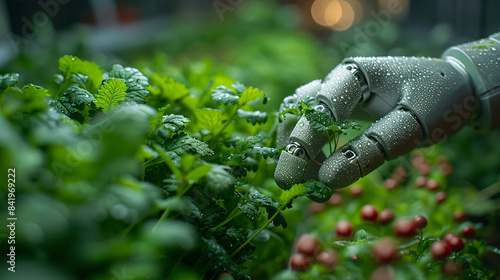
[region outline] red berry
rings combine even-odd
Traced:
[[[444,263],[442,267],[442,269],[443,273],[454,276],[460,276],[462,272],[461,269],[460,264],[454,261],[449,261],[445,263]]]
[[[396,279],[396,275],[394,269],[390,266],[385,265],[379,267],[371,273],[369,280],[394,280]]]
[[[400,181],[404,180],[407,176],[408,175],[407,171],[404,167],[400,166],[399,166],[394,169],[391,177],[398,181]]]
[[[438,192],[435,197],[436,201],[439,203],[440,203],[444,202],[447,198],[447,196],[445,192]]]
[[[445,241],[450,247],[454,252],[458,252],[462,250],[465,246],[464,242],[463,241],[459,236],[456,235],[449,237],[447,241],[446,239]]]
[[[474,228],[470,226],[465,226],[462,230],[462,235],[466,238],[473,238],[476,234],[476,232]]]
[[[377,219],[378,213],[377,209],[372,205],[368,204],[364,206],[363,206],[361,210],[361,218],[367,221],[374,221]]]
[[[384,183],[385,188],[388,190],[394,190],[399,184],[399,183],[396,179],[392,178],[388,178]]]
[[[428,176],[430,174],[431,168],[429,164],[425,163],[422,164],[416,167],[419,174],[423,176]]]
[[[427,182],[427,178],[423,176],[419,176],[416,180],[415,183],[418,188],[421,188],[426,186]]]
[[[357,255],[351,255],[350,259],[353,260],[358,260],[359,259]]]
[[[421,229],[426,227],[428,223],[427,219],[423,216],[419,215],[417,215],[413,218],[413,222],[415,226],[415,227]]]
[[[300,237],[297,242],[297,251],[307,256],[314,256],[316,252],[320,249],[320,246],[318,242],[315,238],[315,237],[309,234],[305,234],[301,236]]]
[[[385,237],[387,238],[381,238],[376,241],[373,247],[372,251],[375,258],[377,262],[382,263],[390,263],[394,261],[398,256],[399,251],[398,246],[395,240],[391,239],[393,238]]]
[[[344,220],[340,220],[335,227],[335,231],[338,236],[343,237],[350,237],[353,233],[354,229],[353,225],[349,222]]]
[[[458,235],[454,233],[446,233],[444,237],[443,236],[443,241],[445,241],[448,245],[450,241],[450,240],[455,237],[458,237]]]
[[[411,237],[415,235],[416,233],[415,226],[412,222],[402,219],[404,220],[400,220],[395,224],[393,229],[395,234],[400,237]]]
[[[354,185],[350,188],[350,192],[352,196],[361,196],[363,193],[363,187],[361,185],[357,184],[355,185]]]
[[[453,168],[452,166],[446,158],[439,158],[438,161],[438,165],[441,172],[444,176],[450,176],[453,172]]]
[[[440,185],[437,181],[433,179],[428,179],[426,185],[428,190],[429,189],[431,191],[435,191],[439,189]]]
[[[431,254],[434,259],[441,260],[445,259],[446,257],[450,255],[451,251],[451,249],[449,245],[445,242],[441,241],[437,241],[432,244],[430,249],[431,253]]]
[[[326,267],[331,267],[335,266],[338,262],[338,252],[332,249],[328,249],[324,251],[320,252],[316,258],[317,262],[322,265]]]
[[[329,204],[334,206],[339,205],[342,201],[342,196],[339,194],[334,193],[333,195],[332,193],[332,195],[328,201]]]
[[[298,271],[306,270],[310,265],[311,262],[309,257],[308,257],[303,254],[299,253],[294,253],[290,259],[290,264],[292,269]]]
[[[456,211],[453,213],[453,217],[455,221],[464,221],[466,218],[466,214],[464,212],[460,211]]]
[[[421,165],[426,163],[426,161],[424,157],[420,155],[414,155],[412,159],[412,165],[415,167],[417,167]]]
[[[385,209],[380,213],[379,218],[380,223],[384,224],[388,224],[389,223],[394,219],[394,215],[392,211],[389,209]]]
[[[218,280],[234,280],[233,273],[231,272],[221,272],[223,273],[219,273],[217,277]]]
[[[325,207],[325,205],[326,204],[322,203],[313,202],[311,203],[309,208],[312,213],[318,213],[323,211]]]

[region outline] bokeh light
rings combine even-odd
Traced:
[[[355,22],[359,22],[361,20],[363,13],[363,8],[358,0],[352,0],[348,1],[342,0],[315,0],[311,7],[311,15],[316,23],[322,26],[329,27],[334,30],[345,30],[352,26]]]

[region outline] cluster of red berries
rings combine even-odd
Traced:
[[[443,237],[443,241],[435,241],[431,246],[431,254],[433,258],[438,260],[442,260],[449,256],[453,252],[458,252],[462,250],[465,246],[465,244],[461,238],[457,234],[453,233],[448,233]],[[462,236],[466,238],[471,238],[475,236],[475,229],[469,226],[465,226],[462,230]]]
[[[290,259],[290,265],[292,269],[298,271],[302,271],[308,269],[311,264],[315,262],[324,266],[331,269],[338,263],[338,252],[333,249],[329,248],[321,251],[321,246],[317,239],[313,235],[307,234],[303,234],[298,240],[296,244],[296,253],[293,254]]]

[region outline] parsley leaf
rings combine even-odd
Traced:
[[[117,107],[125,98],[127,88],[124,82],[119,79],[111,79],[106,82],[99,90],[96,95],[96,100],[93,100],[97,107],[102,108],[104,113],[106,113],[111,110]]]

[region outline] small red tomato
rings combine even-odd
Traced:
[[[379,217],[379,222],[383,224],[387,224],[391,222],[394,218],[394,214],[393,214],[392,210],[388,209],[384,209],[380,214]]]
[[[453,236],[452,236],[446,240],[445,241],[450,247],[454,252],[458,252],[462,250],[465,246],[464,242],[463,241],[459,236],[455,235]]]
[[[363,187],[361,185],[357,184],[356,184],[352,186],[351,185],[350,191],[349,189],[351,195],[357,197],[362,195],[363,193]]]
[[[423,176],[428,176],[430,174],[431,170],[431,168],[429,164],[425,163],[422,164],[416,167],[419,174]]]
[[[464,212],[460,211],[456,211],[453,213],[453,217],[455,221],[464,221],[466,218],[466,214]]]
[[[363,206],[361,210],[361,218],[367,221],[374,221],[376,220],[378,216],[378,212],[376,208],[372,205],[368,204],[364,206]]]
[[[387,178],[389,179],[385,180],[384,185],[387,190],[392,190],[396,189],[396,188],[399,184],[398,180],[397,180],[393,178]]]
[[[369,280],[394,280],[396,279],[396,275],[394,270],[391,266],[385,265],[379,267],[371,273]]]
[[[231,272],[221,272],[223,273],[219,273],[217,279],[220,280],[234,280],[233,273]]]
[[[427,178],[423,176],[419,176],[415,181],[416,186],[419,188],[425,187],[427,183]]]
[[[293,270],[297,271],[301,271],[305,270],[310,267],[311,262],[310,258],[303,254],[299,253],[294,253],[290,259],[290,265],[292,269]]]
[[[437,202],[437,203],[441,203],[445,201],[446,201],[447,197],[446,193],[444,192],[438,192],[435,197],[435,198]]]
[[[462,230],[462,236],[464,236],[466,238],[471,238],[475,237],[476,233],[475,229],[473,227],[469,226],[465,226]]]
[[[443,175],[448,177],[449,176],[453,173],[453,167],[447,160],[442,160],[444,161],[440,161],[438,164],[440,170]]]
[[[301,236],[300,237],[297,242],[297,251],[307,256],[314,256],[319,249],[320,249],[320,245],[319,243],[313,235],[309,234],[305,234]]]
[[[451,251],[451,249],[449,245],[445,242],[441,241],[437,241],[432,244],[430,249],[431,253],[431,254],[434,259],[441,260],[445,259],[446,257],[450,255]]]
[[[426,227],[428,223],[427,219],[423,216],[419,215],[417,215],[413,218],[413,222],[416,228],[422,229]]]
[[[400,166],[399,166],[394,169],[392,174],[391,177],[398,181],[401,181],[405,179],[408,175],[407,171],[404,167]]]
[[[390,263],[397,259],[399,253],[399,249],[397,244],[396,241],[389,237],[385,237],[377,240],[374,245],[372,249],[372,252],[376,261],[380,263]]]
[[[443,273],[454,276],[460,276],[462,272],[460,264],[454,261],[449,261],[443,264],[442,269]]]
[[[446,233],[443,238],[443,242],[444,241],[447,243],[449,243],[451,239],[458,236],[457,234],[453,233]]]
[[[439,189],[440,187],[440,185],[437,181],[433,179],[428,179],[426,183],[427,189],[431,191],[435,191]]]
[[[412,222],[403,219],[396,222],[393,229],[395,234],[400,237],[411,237],[415,235],[416,233],[415,226]]]
[[[328,249],[324,251],[320,252],[316,258],[317,262],[322,265],[326,267],[331,267],[335,266],[338,262],[338,253],[336,250],[330,249]]]
[[[309,207],[310,211],[313,213],[318,213],[322,212],[325,208],[325,204],[323,203],[312,202]]]
[[[414,167],[418,167],[419,166],[426,163],[426,162],[425,158],[421,155],[414,155],[412,159],[412,164]]]
[[[333,195],[332,193],[332,195],[328,201],[329,204],[333,206],[339,205],[342,201],[342,196],[339,194],[334,193]]]
[[[335,231],[338,236],[343,237],[349,237],[353,234],[354,230],[354,229],[353,225],[349,222],[344,220],[340,220],[335,227]]]

